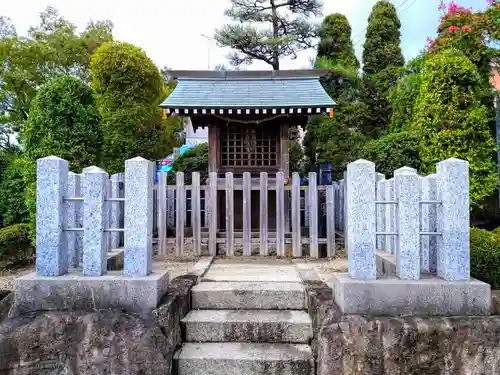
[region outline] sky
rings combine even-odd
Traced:
[[[143,48],[158,67],[187,70],[204,70],[220,64],[228,65],[227,61],[228,49],[218,47],[212,38],[214,30],[229,21],[223,14],[230,0],[50,0],[1,0],[0,15],[10,17],[19,34],[24,34],[30,26],[38,24],[40,12],[50,5],[56,8],[62,16],[76,25],[79,29],[83,29],[89,20],[98,20],[109,19],[114,23],[114,39],[128,42]],[[398,10],[402,25],[402,47],[405,58],[408,60],[415,56],[424,48],[427,37],[433,37],[441,14],[437,9],[440,0],[392,0]],[[376,0],[324,0],[323,16],[333,13],[341,13],[347,16],[353,29],[352,36],[358,58],[360,58],[368,16]],[[311,50],[302,52],[296,60],[285,60],[281,62],[281,69],[295,69],[308,68],[315,51]],[[461,0],[459,5],[480,9],[484,8],[485,0]],[[263,62],[254,64],[246,69],[270,69]]]

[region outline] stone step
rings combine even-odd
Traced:
[[[192,292],[192,309],[211,309],[258,310],[302,310],[306,308],[305,290],[303,284],[292,282],[288,283],[260,282],[201,282],[193,287]]]
[[[240,343],[186,343],[174,354],[174,369],[180,375],[300,375],[314,375],[314,360],[310,345],[299,344]]]
[[[240,342],[285,343],[309,343],[312,338],[312,322],[309,314],[303,311],[285,310],[192,310],[182,321],[185,326],[186,337],[184,341],[191,342]]]

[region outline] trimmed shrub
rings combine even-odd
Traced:
[[[470,228],[470,252],[471,276],[475,278],[491,285],[492,289],[500,289],[500,237],[497,230],[492,232],[484,229],[474,228]]]
[[[21,134],[21,140],[25,150],[22,160],[19,162],[26,188],[26,205],[29,213],[30,225],[32,238],[34,238],[36,205],[35,200],[36,159],[54,155],[68,160],[71,171],[79,172],[84,166],[99,165],[102,146],[102,136],[97,108],[95,104],[92,89],[82,81],[71,76],[60,76],[48,82],[40,88],[30,107],[29,119]]]
[[[470,184],[470,199],[472,208],[478,205],[495,191],[497,184],[497,175],[494,161],[495,153],[495,142],[489,126],[488,110],[481,102],[482,79],[476,68],[469,59],[458,50],[445,50],[433,56],[425,63],[421,86],[414,112],[413,127],[420,137],[419,148],[423,174],[434,173],[436,163],[451,157],[459,158],[469,162]]]
[[[30,242],[28,226],[24,224],[16,224],[0,229],[0,269],[5,268],[11,268],[24,266],[33,262],[34,254],[34,250]]]
[[[208,143],[202,143],[184,153],[184,154],[176,158],[172,166],[172,172],[184,172],[186,183],[190,183],[192,172],[200,172],[200,178],[202,185],[208,178]],[[169,183],[175,183],[175,174],[169,174]]]
[[[364,146],[361,153],[361,157],[375,163],[377,172],[385,174],[387,178],[392,177],[394,170],[406,166],[419,170],[420,166],[420,159],[417,145],[419,138],[415,133],[409,132],[402,132],[398,133],[392,133],[370,141]]]
[[[141,156],[147,159],[157,159],[158,143],[163,141],[163,137],[158,134],[161,130],[166,130],[162,127],[161,110],[158,106],[167,94],[167,89],[164,84],[160,72],[149,57],[139,48],[129,43],[115,42],[109,42],[98,48],[92,57],[90,68],[92,80],[92,86],[96,93],[96,99],[101,117],[101,122],[104,139],[104,167],[110,173],[115,173],[123,170],[124,161],[130,158]]]

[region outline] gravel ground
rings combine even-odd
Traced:
[[[155,257],[153,260],[153,269],[168,270],[170,274],[170,280],[178,276],[188,273],[193,266],[197,263],[198,258],[191,258],[183,259],[175,258]],[[14,280],[18,277],[34,271],[34,266],[13,271],[4,271],[0,270],[0,290],[12,290],[14,286]]]

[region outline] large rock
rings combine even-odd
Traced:
[[[144,320],[135,315],[125,313],[118,311],[99,311],[95,312],[49,312],[27,315],[7,320],[0,324],[0,373],[12,375],[105,375],[155,375],[168,374],[169,363],[166,357],[167,350],[165,338],[160,328],[151,321]]]
[[[330,315],[325,318],[325,324],[320,327],[318,337],[317,375],[473,375],[500,374],[500,316],[485,317],[420,318],[416,317],[397,318],[383,317],[378,318],[355,315],[338,316],[333,308]]]
[[[166,349],[165,355],[169,366],[167,374],[169,374],[170,368],[175,350],[182,345],[182,333],[181,320],[191,309],[191,289],[198,280],[199,276],[195,274],[188,274],[173,279],[169,286],[168,292],[160,303],[158,308],[153,311],[153,318],[155,322],[160,328],[164,334]]]

